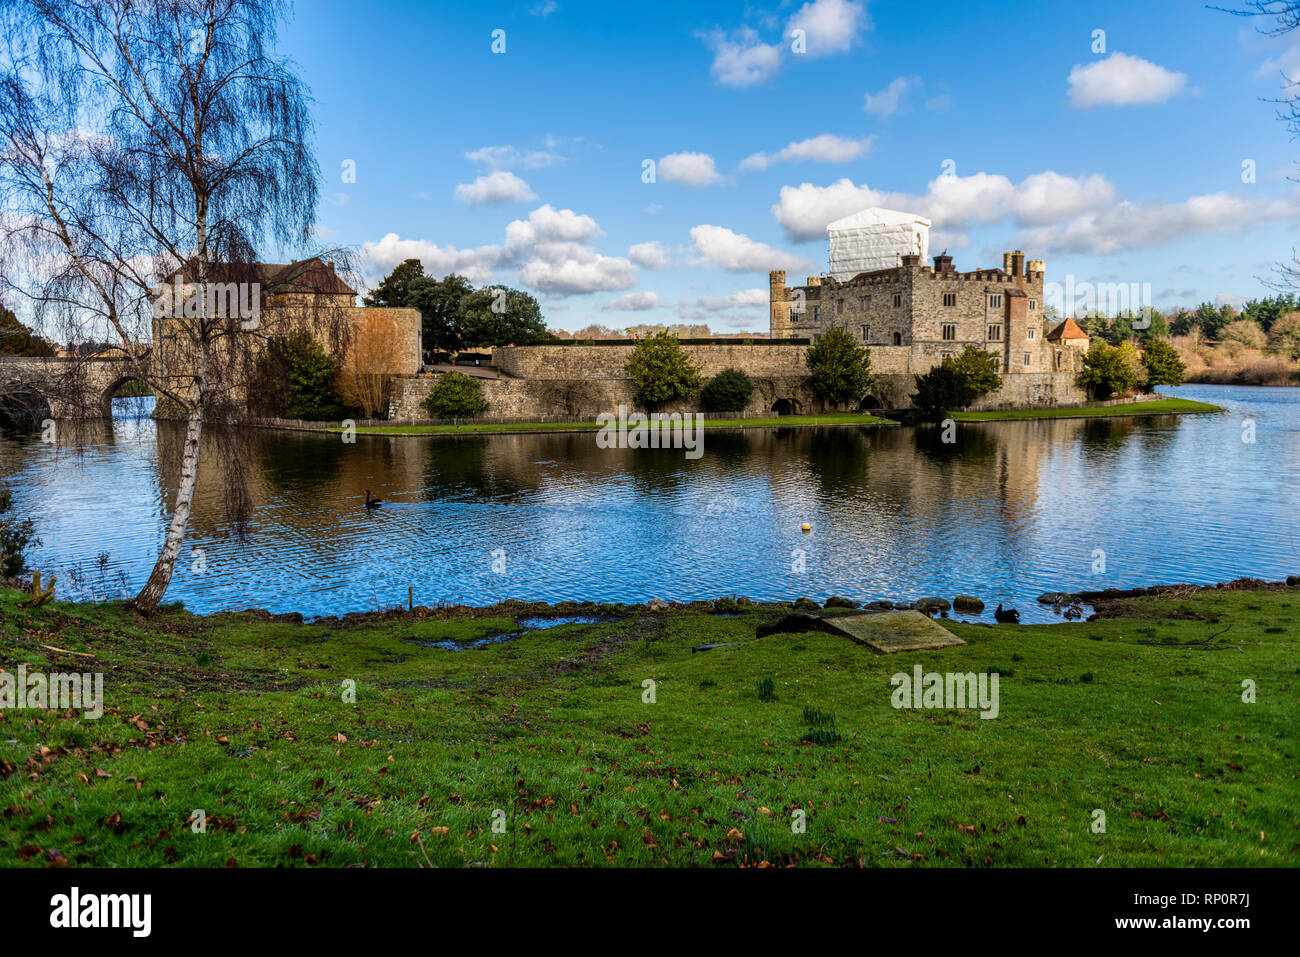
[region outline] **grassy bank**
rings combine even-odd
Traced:
[[[1211,404],[1179,398],[1166,398],[1113,406],[1073,408],[1018,409],[949,413],[955,421],[991,421],[1118,416],[1129,416],[1221,412],[1221,408]]]
[[[602,426],[593,422],[550,422],[410,425],[376,426],[360,426],[355,429],[358,434],[386,435],[500,434],[517,434],[547,432],[583,432],[598,431]],[[760,428],[855,425],[897,425],[891,420],[860,413],[833,413],[821,415],[793,415],[777,417],[724,419],[710,417],[703,420],[705,429],[732,428]],[[337,427],[323,431],[341,432]]]
[[[883,657],[827,633],[754,635],[785,610],[751,605],[724,617],[697,607],[657,613],[617,607],[579,609],[609,620],[529,632],[517,640],[458,651],[415,642],[470,640],[515,631],[523,608],[430,612],[300,625],[251,614],[196,617],[174,608],[144,622],[109,606],[56,604],[28,613],[15,592],[0,592],[1,666],[49,672],[104,672],[106,705],[102,719],[27,710],[0,711],[0,862],[6,865],[393,866],[538,865],[731,865],[748,862],[883,866],[1293,865],[1297,862],[1296,634],[1300,589],[1208,592],[1120,602],[1107,620],[1044,626],[947,625],[967,646]],[[1000,715],[989,721],[968,710],[894,710],[890,676],[916,666],[939,671],[1000,672]],[[805,744],[805,705],[833,713],[837,743]],[[1258,703],[1241,701],[1246,677],[1258,685]],[[770,675],[776,698],[762,701],[757,684]],[[197,808],[207,814],[204,834],[187,825]],[[1106,833],[1090,832],[1098,808],[1106,813]],[[806,813],[806,833],[791,833],[796,812]],[[355,682],[355,703],[343,700],[346,683]],[[698,654],[692,645],[734,643]]]

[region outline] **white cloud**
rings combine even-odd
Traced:
[[[703,224],[690,229],[690,237],[699,256],[696,265],[714,267],[734,272],[766,272],[772,269],[788,269],[795,270],[812,268],[813,264],[804,258],[790,255],[724,227]]]
[[[651,291],[642,291],[627,294],[602,304],[599,309],[606,311],[643,311],[655,308],[661,304],[658,295]]]
[[[604,235],[593,218],[567,209],[557,210],[548,204],[530,212],[528,220],[515,220],[506,227],[506,251],[522,263],[519,274],[521,281],[541,291],[562,294],[577,294],[603,290],[627,289],[636,283],[636,268],[627,258],[602,256],[586,243]]]
[[[426,240],[401,239],[396,233],[387,233],[379,242],[369,241],[362,245],[361,259],[381,273],[386,273],[409,257],[421,260],[427,274],[439,278],[455,272],[475,282],[482,282],[492,277],[494,269],[507,258],[500,247],[488,245],[473,249],[458,249],[452,246],[443,247]]]
[[[1260,67],[1256,74],[1257,78],[1265,77],[1279,79],[1285,87],[1300,80],[1300,39],[1296,39],[1275,57],[1266,60]]]
[[[791,39],[794,29],[804,30],[806,41],[806,56],[818,57],[847,53],[858,39],[859,32],[868,24],[864,3],[853,0],[814,0],[804,5],[790,18],[784,36]]]
[[[1099,106],[1147,105],[1165,102],[1186,88],[1187,74],[1172,71],[1136,56],[1115,52],[1103,59],[1084,66],[1075,65],[1068,76],[1070,104],[1083,109]]]
[[[827,223],[871,206],[879,206],[924,215],[937,227],[946,230],[955,245],[958,231],[973,225],[997,223],[1009,218],[1024,226],[1044,224],[1112,205],[1116,199],[1114,186],[1101,175],[1073,178],[1051,171],[1033,174],[1017,185],[1003,175],[980,172],[965,177],[941,175],[930,182],[922,195],[878,191],[843,178],[824,188],[809,183],[781,188],[778,202],[771,209],[773,216],[793,241],[805,241],[824,237]]]
[[[779,201],[771,207],[772,215],[782,227],[789,238],[795,241],[804,241],[824,237],[827,224],[834,220],[872,206],[884,206],[885,194],[863,185],[858,187],[846,176],[826,187],[819,187],[806,182],[797,187],[785,186],[780,190]]]
[[[1049,170],[1028,177],[1019,184],[1011,201],[1012,214],[1022,223],[1030,225],[1053,222],[1091,210],[1097,210],[1113,205],[1117,197],[1114,185],[1097,173],[1087,177],[1071,178]]]
[[[874,136],[857,139],[844,138],[830,134],[822,134],[802,141],[794,141],[775,154],[755,153],[744,159],[740,165],[740,170],[755,169],[762,170],[775,163],[782,162],[814,161],[832,163],[843,163],[852,161],[869,152],[873,144]]]
[[[547,168],[563,161],[563,157],[552,151],[533,151],[525,152],[512,145],[500,145],[483,147],[464,154],[471,162],[494,169],[520,168],[531,169]]]
[[[860,39],[860,35],[870,24],[862,0],[814,0],[803,5],[789,20],[783,33],[784,43],[765,43],[756,30],[746,25],[729,32],[718,28],[695,34],[708,44],[714,55],[711,73],[721,85],[735,87],[747,87],[766,81],[779,71],[785,56],[816,58],[848,52]],[[795,54],[795,30],[802,30],[801,53]]]
[[[455,198],[467,205],[475,206],[499,203],[532,201],[538,199],[526,182],[511,172],[504,170],[497,170],[479,177],[469,184],[458,184],[454,192]]]
[[[659,242],[655,241],[636,244],[630,247],[627,254],[629,259],[638,265],[652,269],[661,269],[666,267],[668,263],[667,253]]]
[[[703,297],[697,301],[700,307],[714,311],[720,311],[730,309],[769,305],[770,290],[765,288],[754,288],[735,292],[721,298],[713,297]]]
[[[626,289],[636,284],[636,269],[627,259],[619,257],[606,257],[587,247],[576,244],[558,244],[537,251],[536,255],[526,261],[519,273],[521,281],[541,291],[563,294],[578,294],[604,290]]]
[[[530,8],[530,14],[534,16],[539,16],[545,18],[559,9],[558,4],[553,0],[544,0]]]
[[[724,86],[745,87],[760,83],[768,79],[780,69],[782,48],[778,45],[763,43],[755,30],[749,27],[742,27],[730,34],[718,29],[699,34],[713,50],[715,56],[710,70],[716,80]]]
[[[1300,195],[1294,192],[1285,198],[1268,198],[1219,192],[1190,198],[1180,203],[1156,202],[1121,202],[1102,210],[1081,214],[1066,221],[1023,231],[1017,240],[1023,247],[1052,251],[1104,254],[1164,244],[1189,235],[1208,233],[1239,234],[1264,222],[1279,221],[1300,224]]]
[[[905,95],[908,91],[921,85],[920,78],[915,76],[909,77],[900,76],[895,79],[883,90],[875,94],[865,93],[863,108],[866,112],[877,116],[886,117],[896,114],[903,108]]]
[[[492,278],[496,269],[517,267],[520,282],[541,292],[564,295],[631,288],[636,282],[636,267],[627,258],[603,256],[588,243],[604,234],[593,218],[567,209],[556,209],[548,204],[533,210],[526,220],[515,220],[506,225],[504,246],[489,245],[470,250],[443,247],[425,240],[404,240],[392,232],[378,242],[367,242],[362,249],[362,260],[372,267],[385,273],[407,258],[420,258],[429,274],[439,277],[455,271],[478,283]]]
[[[715,327],[719,323],[723,326],[734,329],[758,325],[761,329],[768,319],[769,290],[765,288],[754,288],[735,292],[723,297],[704,296],[694,301],[682,300],[676,307],[676,316],[683,321],[706,322]]]
[[[704,186],[719,182],[721,178],[717,171],[713,157],[709,154],[684,152],[667,155],[661,158],[657,165],[657,174],[660,179],[671,182],[677,182],[693,186]]]
[[[604,235],[592,217],[578,214],[570,209],[557,210],[548,203],[530,213],[527,221],[515,220],[506,227],[506,248],[513,251],[524,250],[543,244],[559,242],[586,242]]]

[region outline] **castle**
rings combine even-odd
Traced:
[[[770,272],[770,334],[772,338],[806,337],[815,340],[832,328],[843,328],[871,350],[873,367],[886,372],[920,374],[970,345],[991,352],[1001,375],[1048,374],[1077,374],[1090,340],[1071,319],[1048,326],[1044,317],[1045,261],[1028,260],[1019,249],[1004,253],[1002,268],[957,272],[949,254],[934,255],[932,265],[922,263],[930,223],[925,219],[873,208],[830,224],[831,273],[808,277],[805,285],[788,288],[784,270]]]

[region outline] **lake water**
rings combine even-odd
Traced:
[[[1034,599],[1040,592],[1300,575],[1300,389],[1187,386],[1169,392],[1226,407],[1216,415],[962,424],[954,444],[943,444],[937,428],[808,428],[706,432],[703,457],[688,461],[682,451],[599,449],[592,434],[459,437],[366,437],[346,445],[336,436],[258,431],[253,439],[252,517],[240,535],[223,506],[221,451],[208,441],[187,543],[167,598],[198,612],[253,607],[321,615],[405,605],[409,585],[418,604],[488,604],[501,599],[622,601],[713,599],[725,595],[789,600],[799,596],[902,600],[965,593],[1019,607],[1026,621],[1052,618]],[[123,410],[87,435],[42,445],[38,437],[0,439],[0,477],[15,493],[16,514],[32,516],[43,542],[31,566],[58,574],[60,598],[103,596],[136,589],[146,578],[166,528],[180,442],[179,429]],[[367,487],[385,503],[369,513],[362,504]]]

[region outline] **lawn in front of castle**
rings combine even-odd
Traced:
[[[1300,588],[1263,591],[1212,590],[1122,603],[1123,615],[1090,623],[996,627],[944,622],[967,646],[881,657],[829,633],[754,635],[788,609],[733,603],[656,612],[619,606],[428,611],[296,625],[253,614],[198,617],[171,606],[146,622],[111,606],[54,603],[27,611],[18,592],[0,591],[4,670],[104,672],[104,717],[11,708],[0,713],[0,862],[7,866],[347,866],[585,865],[1056,866],[1074,867],[1295,865],[1297,859],[1296,636]],[[923,671],[999,673],[999,716],[983,721],[976,710],[895,710],[891,675]],[[519,632],[518,619],[542,611],[597,618],[529,632],[514,640],[457,650],[433,645]]]
[[[956,421],[990,421],[1201,413],[1223,411],[1218,406],[1186,399],[1163,398],[1114,406],[1058,407],[949,413]],[[602,427],[593,422],[458,423],[407,425],[356,426],[351,430],[358,434],[389,435],[499,434],[551,432],[596,432]],[[732,428],[785,428],[819,426],[886,426],[899,424],[892,420],[864,413],[827,413],[819,414],[740,418],[705,418],[702,426],[707,429]],[[323,431],[342,432],[342,428],[331,428]]]

